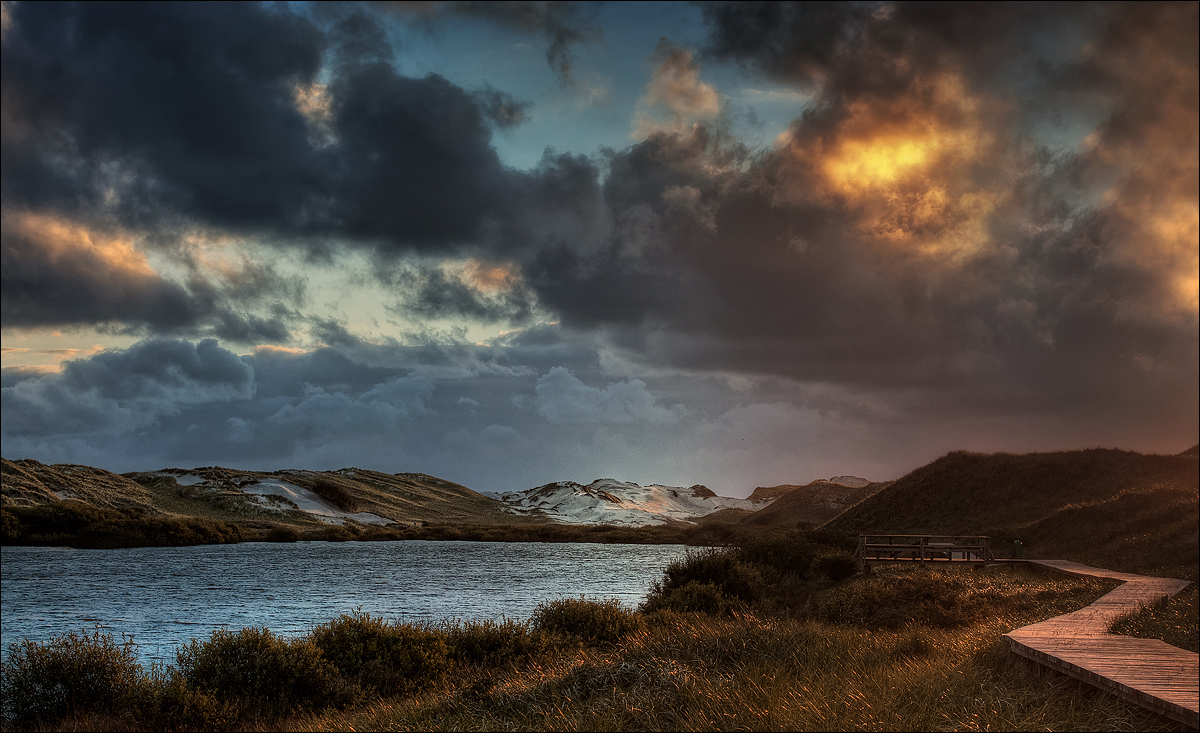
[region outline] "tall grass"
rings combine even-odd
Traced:
[[[1163,605],[1155,605],[1117,620],[1109,630],[1113,633],[1142,638],[1160,639],[1180,648],[1200,654],[1200,609],[1198,605],[1197,584],[1193,584]]]
[[[381,700],[348,711],[289,721],[288,726],[302,730],[386,729],[391,730],[843,730],[1059,729],[1080,730],[1178,729],[1171,722],[1010,654],[1000,634],[1026,623],[1072,610],[1102,594],[1107,586],[1088,579],[1060,579],[1003,570],[979,574],[954,570],[921,571],[915,568],[892,577],[878,575],[867,582],[883,587],[908,574],[961,581],[967,593],[996,593],[1008,599],[997,611],[954,629],[932,628],[918,622],[890,631],[870,631],[861,626],[742,613],[719,616],[663,611],[647,614],[646,626],[617,646],[588,648],[498,674],[484,686],[476,680],[419,697]]]

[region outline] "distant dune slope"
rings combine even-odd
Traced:
[[[1135,572],[1163,566],[1197,565],[1197,537],[1200,530],[1200,473],[1196,456],[1141,454],[1117,450],[1096,449],[1080,451],[1025,454],[951,453],[904,476],[828,522],[826,528],[851,533],[983,533],[994,537],[993,546],[1019,538],[1033,556],[1111,563],[1104,566]],[[1010,548],[997,546],[1002,555]]]
[[[104,508],[122,510],[138,509],[150,514],[162,513],[154,505],[153,497],[144,487],[126,477],[93,467],[68,464],[47,465],[31,459],[12,461],[0,458],[0,484],[2,491],[0,502],[5,506],[33,506],[73,499]]]
[[[504,512],[502,503],[458,484],[422,474],[388,474],[353,468],[327,472],[288,470],[272,472],[245,471],[218,467],[175,469],[119,475],[86,466],[58,465],[48,466],[31,460],[3,461],[1,504],[6,507],[34,506],[72,499],[99,507],[167,516],[192,516],[226,521],[263,520],[280,522],[337,524],[350,521],[368,524],[428,522],[466,524],[502,524],[527,523],[533,520]]]
[[[539,515],[567,524],[599,524],[623,526],[649,526],[676,523],[691,523],[702,517],[723,510],[750,510],[762,505],[750,501],[719,496],[706,487],[697,485],[688,488],[638,484],[608,479],[598,479],[587,486],[568,481],[553,483],[525,491],[506,493],[501,497],[511,511],[522,514]]]
[[[807,525],[815,526],[827,522],[858,502],[888,486],[888,482],[868,482],[861,480],[836,483],[832,480],[819,480],[801,486],[788,485],[773,487],[758,487],[749,498],[777,496],[776,500],[764,508],[741,519],[740,525],[765,526],[785,526],[790,528]],[[836,477],[843,480],[849,477]]]

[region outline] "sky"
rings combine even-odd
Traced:
[[[726,496],[842,474],[887,481],[952,450],[1020,452],[1105,447],[1174,454],[1196,443],[1200,429],[1197,3],[635,3],[481,2],[126,4],[4,1],[0,45],[0,311],[3,456],[127,471],[217,465],[256,470],[357,468],[431,474],[482,491],[515,491],[559,480],[705,485]]]

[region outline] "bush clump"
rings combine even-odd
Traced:
[[[670,611],[679,613],[694,612],[722,615],[727,613],[738,605],[737,601],[728,597],[717,586],[710,583],[699,583],[693,580],[681,586],[649,594],[641,609],[645,613],[652,613],[658,611]]]
[[[0,716],[6,724],[24,725],[53,723],[68,715],[109,713],[133,706],[142,690],[142,666],[136,662],[136,645],[130,640],[118,645],[111,635],[98,632],[91,634],[70,632],[41,645],[26,639],[9,646],[8,660],[0,664]]]
[[[217,629],[206,642],[193,641],[177,653],[179,673],[189,688],[212,694],[236,707],[240,716],[277,716],[300,710],[317,710],[331,706],[339,706],[352,702],[353,694],[339,679],[334,665],[324,658],[320,649],[312,639],[290,640],[276,636],[264,628],[244,628],[236,632]]]
[[[358,501],[340,484],[327,478],[317,478],[313,485],[311,491],[332,504],[342,511],[353,513],[359,511]]]
[[[6,509],[0,509],[0,543],[7,545],[14,543],[21,539],[23,533],[21,523],[18,517]]]
[[[813,559],[809,570],[809,577],[823,579],[836,583],[840,583],[858,574],[859,570],[859,565],[855,557],[845,552],[838,551],[822,553]]]
[[[540,604],[535,611],[531,620],[534,629],[545,632],[579,639],[587,643],[616,643],[626,636],[643,628],[644,620],[639,614],[624,608],[616,599],[600,600],[590,600],[582,597],[578,599],[564,598]]]
[[[454,625],[446,628],[446,635],[451,657],[457,663],[475,666],[495,666],[532,658],[552,648],[552,641],[544,631],[531,629],[529,624],[506,619],[500,622],[489,620]]]
[[[299,531],[293,527],[283,525],[279,525],[273,527],[266,532],[263,539],[268,542],[285,543],[291,543],[299,541],[301,538]]]
[[[760,597],[765,587],[765,582],[761,571],[753,565],[744,561],[739,550],[724,548],[697,552],[689,551],[686,556],[667,564],[662,581],[656,581],[651,585],[650,597],[666,595],[691,583],[714,586],[726,597],[744,602],[752,602]]]
[[[748,540],[739,546],[739,555],[744,561],[769,568],[781,575],[805,578],[814,560],[818,556],[820,548],[801,536],[794,534],[773,534]]]
[[[346,679],[368,693],[390,695],[411,693],[444,683],[449,673],[451,662],[445,636],[435,631],[408,624],[391,624],[361,612],[354,612],[317,627],[311,634],[311,639],[324,658]]]

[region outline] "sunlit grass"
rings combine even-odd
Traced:
[[[1197,584],[1193,584],[1171,599],[1165,606],[1151,606],[1138,613],[1121,618],[1109,629],[1113,633],[1141,638],[1160,639],[1174,646],[1200,654],[1200,609],[1198,609]]]
[[[287,727],[303,730],[711,730],[716,729],[787,730],[1060,730],[1176,730],[1171,722],[1010,654],[1001,634],[1016,627],[1083,607],[1112,586],[1089,579],[1058,579],[1019,571],[921,570],[915,568],[882,573],[862,582],[883,588],[904,574],[960,584],[967,594],[988,594],[997,606],[959,629],[934,629],[917,622],[897,631],[872,631],[864,627],[744,614],[721,617],[665,612],[649,614],[646,628],[614,647],[584,649],[521,668],[459,679],[445,690],[417,698],[385,700],[343,712],[287,721]]]

